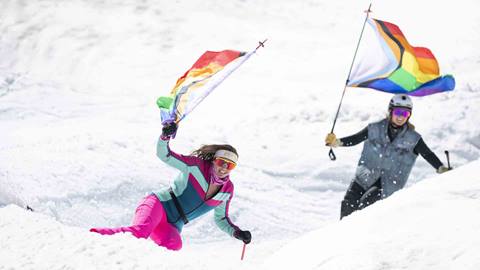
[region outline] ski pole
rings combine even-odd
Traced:
[[[449,151],[447,150],[445,150],[445,154],[447,159],[448,169],[451,170],[452,169],[450,164]]]
[[[244,243],[241,256],[241,260],[243,260],[245,252],[246,246],[246,244]]]
[[[369,14],[371,11],[370,7],[371,9],[372,4],[370,3],[368,10],[365,11],[366,15],[364,23],[361,32],[352,61],[347,78],[343,91],[340,102],[337,109],[332,128],[330,133],[333,133],[342,103],[345,93],[346,89],[348,85],[350,76],[353,68],[354,63],[363,34],[367,20],[368,20]],[[329,151],[329,156],[332,161],[336,160],[336,157],[333,151],[332,146]]]

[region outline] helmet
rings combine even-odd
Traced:
[[[408,95],[404,94],[396,94],[396,95],[392,97],[389,103],[389,110],[391,110],[393,108],[398,107],[407,108],[411,110],[413,109],[413,104],[411,99]]]

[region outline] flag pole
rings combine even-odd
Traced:
[[[366,12],[366,16],[364,22],[359,39],[358,40],[356,48],[348,74],[340,101],[339,105],[338,106],[334,120],[330,134],[331,133],[333,133],[339,113],[348,84],[355,60],[363,34],[367,20],[368,20],[369,14],[371,12],[371,8],[372,4],[370,3],[368,10],[364,11]],[[332,161],[336,160],[336,157],[333,151],[332,147],[330,147],[329,154],[329,156]]]
[[[257,42],[260,44],[256,47],[255,51],[257,51],[260,47],[264,47],[265,42],[269,39],[265,39],[262,43],[262,41]]]

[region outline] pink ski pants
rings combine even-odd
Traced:
[[[136,209],[135,215],[132,226],[113,228],[94,228],[90,229],[91,232],[95,232],[104,235],[110,235],[121,232],[129,232],[137,238],[147,238],[149,237],[157,244],[171,250],[180,250],[182,247],[182,242],[181,237],[177,229],[172,224],[168,223],[167,217],[162,205],[156,196],[152,194],[144,198]]]

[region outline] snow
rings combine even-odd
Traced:
[[[454,170],[425,180],[411,188],[397,192],[386,200],[381,201],[361,212],[356,212],[339,222],[308,233],[289,243],[266,262],[266,269],[386,269],[477,269],[480,262],[476,249],[480,244],[480,220],[474,216],[480,211],[480,177],[478,173],[480,166],[480,159]]]
[[[441,175],[424,180],[411,188],[397,192],[387,200],[383,200],[360,212],[356,212],[342,220],[305,234],[293,241],[283,242],[274,237],[266,244],[271,253],[275,249],[274,242],[284,247],[263,262],[257,258],[266,255],[258,248],[264,248],[265,243],[257,243],[247,246],[245,261],[240,262],[241,244],[211,241],[207,243],[189,243],[179,252],[170,252],[147,240],[139,240],[125,234],[106,237],[90,233],[84,229],[76,226],[67,226],[46,215],[28,212],[12,204],[0,209],[1,218],[0,225],[0,247],[7,260],[2,260],[2,267],[9,269],[123,269],[187,268],[206,269],[214,267],[223,267],[227,269],[414,269],[476,269],[480,263],[477,248],[480,244],[480,220],[472,217],[480,210],[480,177],[477,172],[480,168],[480,159]],[[216,260],[204,258],[215,253]]]
[[[455,75],[457,83],[456,91],[422,98],[413,98],[414,106],[412,121],[432,150],[445,162],[444,150],[449,150],[454,171],[437,177],[433,168],[419,157],[405,190],[342,221],[338,221],[340,202],[354,173],[361,146],[336,149],[337,161],[330,161],[323,140],[330,130],[368,2],[364,1],[288,1],[284,0],[240,1],[150,1],[128,0],[102,1],[35,1],[3,0],[0,14],[0,202],[0,269],[101,269],[206,268],[249,269],[290,264],[303,258],[306,269],[473,269],[480,259],[473,251],[478,244],[479,229],[475,205],[478,201],[478,173],[480,154],[480,100],[479,1],[461,0],[455,4],[432,1],[373,1],[373,17],[397,23],[412,44],[430,48],[439,61],[442,73]],[[229,237],[216,228],[211,213],[193,222],[183,230],[184,248],[179,252],[168,252],[152,243],[125,235],[103,237],[89,233],[88,228],[96,226],[117,226],[130,224],[137,202],[146,194],[167,185],[177,172],[163,164],[155,155],[155,144],[161,128],[155,98],[167,94],[176,81],[204,51],[230,49],[249,51],[267,37],[266,47],[261,49],[220,86],[182,122],[171,149],[186,154],[205,143],[230,143],[239,150],[240,164],[232,174],[236,192],[231,207],[231,217],[237,225],[252,232],[253,242],[247,247],[245,260],[240,262],[242,243]],[[334,132],[340,137],[349,135],[384,116],[390,95],[365,89],[348,89]],[[28,203],[36,213],[26,212],[13,204],[23,206]],[[318,239],[313,245],[305,237]]]

